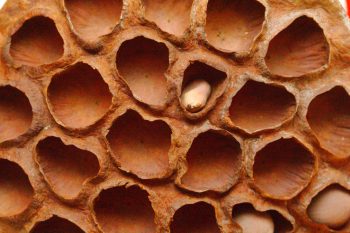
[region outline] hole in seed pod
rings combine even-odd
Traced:
[[[137,186],[133,186],[129,187],[117,187],[102,191],[99,195],[94,204],[94,209],[97,221],[104,233],[133,233],[137,232],[148,233],[155,233],[156,227],[154,220],[155,215],[148,197],[148,193]]]
[[[231,105],[229,109],[230,117],[234,124],[250,133],[253,133],[262,130],[272,128],[279,126],[293,115],[296,109],[296,101],[293,95],[286,90],[285,88],[266,84],[254,81],[248,81],[240,91],[233,97]]]
[[[265,60],[268,69],[274,74],[286,77],[295,77],[304,75],[308,73],[313,72],[327,64],[329,56],[329,46],[322,29],[313,19],[305,16],[303,16],[298,18],[290,25],[271,40]]]
[[[239,225],[242,229],[244,233],[283,233],[291,231],[293,227],[289,221],[276,211],[272,210],[265,211],[261,212],[257,210],[249,203],[243,203],[241,204],[235,205],[232,211],[233,221]]]
[[[79,227],[75,224],[71,222],[66,219],[55,216],[54,216],[49,219],[48,220],[37,223],[34,227],[30,232],[31,233],[80,233],[84,233],[84,231]]]
[[[222,192],[226,191],[235,183],[238,178],[241,166],[241,152],[240,145],[233,137],[220,134],[214,131],[208,131],[201,134],[196,138],[194,140],[191,147],[188,152],[186,157],[188,166],[188,170],[181,179],[181,183],[188,189],[199,192],[211,190]]]
[[[21,167],[15,163],[4,159],[0,159],[0,216],[11,216],[19,214],[26,210],[32,201],[34,192],[27,175]]]
[[[36,16],[26,21],[18,31],[11,37],[10,53],[13,59],[17,62],[24,65],[33,66],[37,66],[54,62],[62,57],[64,50],[63,46],[64,44],[63,40],[59,33],[53,20],[49,18],[41,16]]]
[[[314,221],[318,223],[327,225],[330,228],[336,230],[342,230],[346,225],[350,223],[350,191],[337,184],[334,184],[327,187],[315,196],[308,207],[307,211],[310,218]]]
[[[54,191],[58,194],[65,198],[70,199],[77,197],[81,191],[85,182],[97,175],[100,167],[97,159],[95,155],[88,151],[80,149],[72,145],[65,145],[59,138],[53,137],[48,137],[39,142],[36,149],[37,153],[37,161],[43,174]]]
[[[215,210],[212,205],[204,202],[198,202],[198,203],[186,205],[177,210],[174,216],[170,227],[171,229],[171,233],[185,233],[183,232],[190,233],[220,233],[220,231],[216,221]]]
[[[338,86],[325,93],[319,95],[310,103],[307,115],[308,122],[323,148],[340,157],[350,157],[350,97],[343,87]]]
[[[167,82],[165,74],[169,64],[169,51],[164,43],[160,43],[144,37],[138,37],[125,42],[121,45],[117,54],[117,67],[122,77],[126,82],[135,98],[141,102],[151,105],[162,105],[166,102],[167,92]]]
[[[32,108],[30,103],[28,99],[24,93],[13,87],[9,86],[2,86],[0,89],[0,143],[7,140],[13,139],[23,134],[28,131],[31,125],[33,116]]]
[[[123,0],[100,0],[96,1],[76,0],[65,0],[65,6],[68,12],[71,21],[75,29],[84,39],[89,40],[94,40],[98,38],[107,34],[111,33],[119,21],[122,9],[123,4]]]
[[[207,7],[207,13],[206,32],[209,43],[218,48],[234,52],[242,52],[249,51],[255,39],[261,31],[264,20],[265,8],[262,4],[255,0],[235,0],[231,1],[223,0],[210,0]]]
[[[111,128],[107,136],[108,141],[112,150],[114,156],[120,165],[121,169],[134,174],[143,179],[159,178],[165,175],[169,166],[168,152],[171,144],[171,128],[164,122],[159,120],[151,122],[143,119],[137,112],[130,110],[117,119]]]
[[[309,150],[308,150],[299,142],[294,138],[289,139],[280,139],[267,145],[256,154],[253,168],[255,185],[267,195],[277,199],[289,199],[297,195],[309,182],[313,174],[315,163],[315,159]]]
[[[181,105],[188,111],[193,113],[201,111],[207,105],[209,101],[214,101],[214,97],[218,97],[220,94],[220,85],[223,83],[227,76],[225,73],[203,63],[199,62],[194,62],[185,70],[182,84],[181,97]]]
[[[145,7],[146,13],[145,11],[146,18],[150,20],[155,22],[162,30],[175,35],[180,36],[186,31],[190,24],[190,18],[191,8],[193,0],[185,0],[181,1],[173,0],[143,0]]]
[[[75,128],[83,128],[92,125],[102,118],[108,111],[112,101],[112,95],[109,90],[108,86],[104,81],[99,72],[88,65],[83,63],[79,63],[54,76],[48,88],[48,98],[51,105],[52,113],[56,119],[62,122],[64,126]]]

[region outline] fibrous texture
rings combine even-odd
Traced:
[[[350,31],[345,13],[335,0],[32,0],[8,0],[0,14],[0,233],[323,233],[350,233]]]

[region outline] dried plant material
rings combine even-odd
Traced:
[[[303,16],[298,18],[271,40],[267,54],[265,58],[267,66],[271,73],[285,77],[295,77],[300,76],[320,70],[323,67],[327,65],[329,57],[329,46],[322,29],[313,19],[305,16]]]
[[[320,142],[322,147],[340,157],[350,157],[350,97],[343,87],[336,87],[331,90],[315,97],[310,104],[308,111],[307,118],[311,128]]]
[[[112,32],[115,27],[119,21],[121,14],[123,4],[123,0],[100,0],[96,1],[76,0],[64,0],[66,10],[70,19],[74,29],[82,39],[89,41],[93,41]]]
[[[241,204],[238,206],[234,207],[233,212],[233,221],[239,225],[244,233],[273,233],[275,232],[275,228],[272,216],[267,212],[260,212],[256,210],[250,205]]]
[[[248,81],[233,98],[229,111],[230,113],[230,117],[234,125],[250,133],[272,128],[276,128],[292,117],[296,111],[296,101],[294,96],[282,87],[274,86],[254,81]]]
[[[164,105],[166,101],[167,85],[165,74],[169,64],[169,51],[165,44],[156,42],[154,40],[143,37],[137,37],[135,38],[124,42],[119,49],[117,55],[117,68],[120,74],[129,87],[134,97],[141,102],[151,105],[159,106]]]
[[[96,201],[95,199],[94,209],[97,221],[104,233],[133,233],[138,232],[151,233],[155,233],[154,213],[150,201],[149,201],[147,192],[141,189],[137,186],[130,187],[117,187],[102,191]]]
[[[13,162],[1,158],[0,163],[0,217],[6,217],[16,215],[21,213],[26,210],[32,201],[34,195],[34,191],[29,180],[27,175],[20,166]]]
[[[169,151],[171,143],[171,129],[164,121],[149,121],[145,120],[137,113],[130,110],[115,121],[107,136],[108,142],[114,157],[122,170],[132,173],[143,179],[148,179],[161,178],[168,174],[169,164]]]
[[[62,140],[56,137],[49,137],[40,141],[36,149],[37,155],[36,159],[43,174],[54,191],[63,198],[70,199],[76,198],[82,190],[84,184],[90,179],[96,176],[99,170],[99,163],[95,155],[92,153],[78,148],[73,145],[65,145]]]
[[[183,206],[175,212],[174,218],[171,224],[171,232],[174,233],[220,233],[219,227],[217,225],[215,218],[215,211],[213,207],[209,204],[204,202],[199,202],[197,203]]]
[[[345,190],[344,188],[338,185],[331,185],[325,189],[320,192],[312,201],[308,208],[308,214],[310,218],[314,221],[318,223],[324,224],[328,226],[333,229],[342,230],[340,229],[350,222],[350,191]]]
[[[193,113],[199,111],[203,108],[204,108],[210,96],[211,92],[211,87],[209,83],[204,80],[198,79],[197,79],[188,84],[184,89],[181,97],[182,105],[185,106],[186,110]]]
[[[231,52],[249,52],[255,39],[261,31],[265,18],[265,8],[258,0],[234,0],[230,1],[224,0],[209,0],[207,8],[207,17],[205,29],[208,41],[215,47],[219,49]]]
[[[156,23],[159,28],[171,34],[178,36],[182,36],[186,30],[190,25],[190,18],[191,8],[193,0],[184,0],[180,1],[176,0],[142,0],[144,4],[145,8],[145,15],[146,19]]]
[[[17,63],[21,65],[36,66],[53,63],[62,57],[64,50],[63,46],[64,42],[61,36],[57,30],[56,26],[53,20],[49,18],[41,16],[36,16],[24,22],[21,28],[12,36],[11,41],[10,50],[10,54],[13,60]]]
[[[84,233],[84,231],[79,227],[73,223],[66,219],[60,217],[54,216],[53,217],[45,221],[40,222],[29,232],[32,233],[48,233],[46,232],[55,233],[60,233],[64,232],[75,233]]]
[[[11,86],[0,86],[0,142],[16,138],[21,135],[28,131],[31,125],[33,116],[31,105],[28,99],[24,93],[17,89]]]
[[[58,0],[8,0],[0,13],[0,233],[251,233],[333,233],[350,232],[348,206],[350,155],[350,101],[349,94],[350,30],[340,4],[333,0]]]
[[[107,85],[104,81],[98,70],[94,69],[87,64],[83,63],[79,63],[54,76],[48,88],[48,100],[53,116],[64,126],[72,128],[85,128],[95,123],[106,114],[110,107],[112,100],[112,95]]]

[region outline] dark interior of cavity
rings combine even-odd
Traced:
[[[15,88],[11,86],[4,86],[0,88],[0,142],[8,140],[13,139],[25,133],[30,127],[32,122],[33,114],[31,105],[28,99],[24,93]]]
[[[308,207],[307,208],[307,212],[309,216],[313,221],[317,222],[317,220],[316,219],[312,219],[312,215],[310,212],[316,210],[313,210],[315,203],[316,203],[321,199],[323,199],[323,195],[333,190],[337,190],[342,191],[349,194],[350,197],[350,191],[346,189],[342,186],[338,184],[331,184],[318,193],[311,201]],[[334,209],[335,208],[339,208],[339,204],[333,208],[334,203],[329,203],[324,206],[326,206],[333,209],[323,209],[322,212],[323,217],[327,213],[329,214],[329,218],[334,220],[328,222],[338,222],[342,220],[333,218],[339,217],[339,213],[335,214],[338,210],[342,213],[342,217],[346,216],[345,212],[349,212],[349,210],[345,208],[349,207],[348,203],[343,203],[342,207],[345,209]],[[326,226],[327,224],[330,229],[339,231],[344,232],[348,230],[350,226],[350,219],[348,219],[348,221],[344,224],[343,225],[339,224],[339,226],[333,226],[326,223],[318,222],[321,224],[325,224]],[[336,202],[333,197],[334,202]]]
[[[319,95],[313,100],[309,106],[307,116],[308,123],[323,147],[337,156],[342,157],[350,157],[350,97],[343,87],[338,86],[325,93]]]
[[[15,163],[4,159],[0,159],[0,216],[12,216],[18,214],[22,212],[28,207],[32,200],[34,192],[27,175],[21,167]]]
[[[220,85],[223,84],[223,83],[227,76],[226,73],[216,69],[204,63],[197,61],[195,61],[188,66],[185,71],[182,83],[182,92],[186,87],[186,86],[192,82],[192,81],[200,79],[207,81],[210,85],[212,89],[211,95],[208,100],[208,103],[212,98],[210,97],[215,96],[217,96],[220,90]]]
[[[175,35],[180,36],[186,31],[190,24],[190,18],[191,8],[193,0],[184,0],[180,1],[176,0],[166,0],[168,1],[160,0],[143,0],[145,7],[145,17],[149,20],[155,22],[158,26],[162,30]]]
[[[111,33],[119,21],[123,5],[123,0],[100,0],[96,1],[78,0],[65,0],[65,6],[67,10],[74,28],[84,39],[90,40],[94,40],[104,35]]]
[[[156,227],[154,221],[154,217],[155,215],[148,197],[148,193],[137,186],[132,186],[130,187],[117,187],[105,190],[100,193],[94,204],[94,209],[97,221],[104,233],[133,233],[137,232],[148,233],[155,233]]]
[[[74,128],[83,128],[93,124],[104,116],[108,111],[112,101],[112,95],[107,84],[104,81],[98,70],[93,68],[87,64],[83,63],[77,63],[61,73],[54,76],[48,88],[48,96],[54,116],[66,126]]]
[[[58,217],[59,216],[54,216],[49,219],[48,220],[37,223],[34,228],[29,232],[32,233],[84,233],[84,231],[79,227],[75,224],[66,219]]]
[[[329,53],[329,48],[328,43],[321,27],[312,19],[306,16],[302,16],[293,21],[290,25],[278,34],[271,40],[265,60],[267,66],[272,73],[277,75],[289,77],[297,77],[315,71],[328,63]]]
[[[151,105],[162,105],[166,102],[167,94],[167,82],[165,74],[169,64],[169,51],[164,43],[159,43],[153,40],[143,37],[135,37],[137,38],[123,42],[117,54],[117,66],[119,73],[126,82],[135,98],[139,101]]]
[[[220,233],[220,231],[217,223],[215,214],[215,210],[212,205],[204,202],[197,202],[199,203],[185,205],[176,211],[170,226],[171,230],[171,233]]]
[[[100,167],[97,159],[95,155],[88,151],[80,149],[72,145],[65,145],[62,140],[56,137],[48,137],[39,142],[37,146],[37,161],[41,169],[54,191],[66,198],[75,198],[80,192],[84,183],[89,179],[97,175]]]
[[[206,33],[208,41],[217,48],[235,52],[242,52],[249,51],[255,39],[258,35],[261,32],[265,17],[265,7],[256,0],[233,0],[229,1],[225,0],[209,0],[207,8]]]
[[[277,198],[282,198],[282,199],[293,196],[308,184],[313,173],[315,159],[311,153],[295,139],[291,138],[292,139],[280,139],[267,145],[256,154],[253,168],[255,184],[265,192]]]
[[[229,111],[232,122],[237,126],[249,132],[254,132],[265,129],[277,127],[294,114],[296,107],[296,101],[293,95],[284,88],[249,80],[243,87],[233,98]]]
[[[278,212],[274,210],[267,210],[269,211],[264,211],[264,213],[268,213],[271,217],[273,221],[274,225],[274,232],[277,233],[286,233],[294,229],[291,223],[284,217]],[[242,203],[234,206],[232,210],[232,216],[235,216],[244,213],[248,212],[257,211],[253,206],[252,204],[248,203]],[[253,223],[251,224],[255,224],[257,223]]]
[[[171,129],[165,122],[158,120],[153,122],[144,120],[136,111],[128,110],[125,114],[118,118],[114,123],[107,136],[107,139],[113,152],[121,166],[122,170],[130,171],[140,177],[145,178],[154,178],[166,172],[168,168],[169,164],[168,152],[171,144]]]
[[[239,143],[232,137],[222,135],[214,131],[208,131],[201,134],[195,138],[186,156],[188,169],[184,176],[181,179],[181,183],[185,186],[194,191],[219,190],[226,189],[225,192],[235,181],[240,170],[241,164],[241,151]]]
[[[20,29],[12,36],[11,40],[10,49],[10,53],[13,59],[20,64],[32,66],[37,66],[54,62],[60,58],[63,54],[64,50],[64,43],[62,38],[59,33],[53,20],[49,18],[42,16],[36,16],[24,22]]]

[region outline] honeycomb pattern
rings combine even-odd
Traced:
[[[350,32],[345,14],[339,4],[328,0],[58,0],[9,0],[0,13],[0,233],[281,233],[350,232],[350,69]],[[190,109],[185,101],[194,97],[189,93],[198,82],[206,86],[201,108]]]

